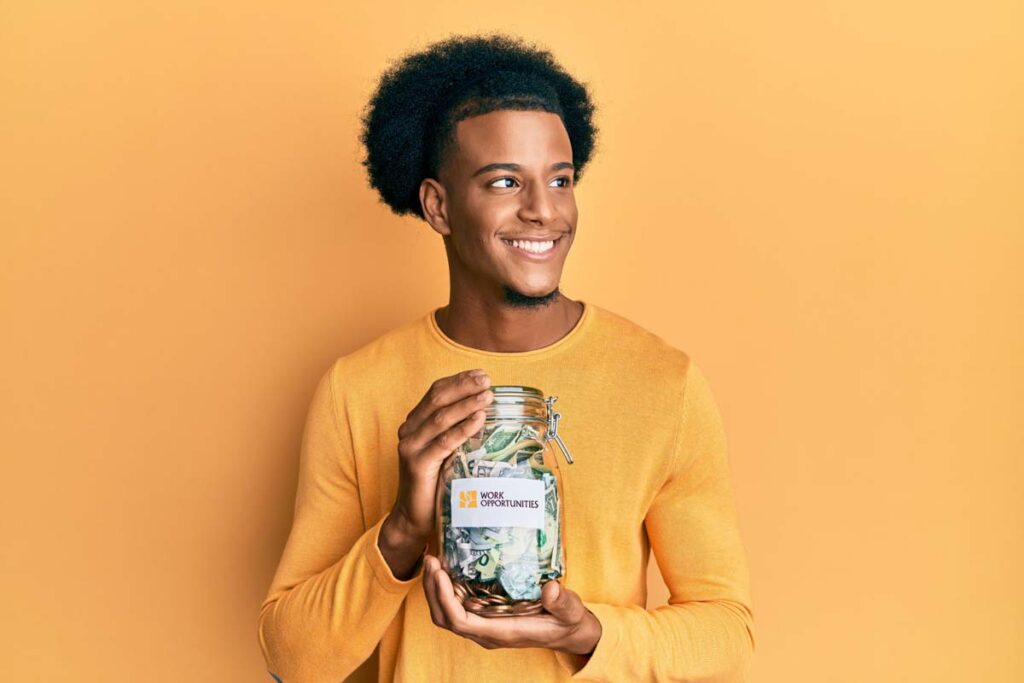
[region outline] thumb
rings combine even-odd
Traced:
[[[584,608],[578,595],[572,591],[563,587],[557,581],[551,580],[542,588],[541,602],[544,609],[561,620],[568,623],[575,623],[582,618]]]

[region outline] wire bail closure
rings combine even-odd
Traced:
[[[561,416],[560,413],[554,411],[553,404],[558,398],[557,396],[551,396],[544,399],[547,406],[547,437],[555,440],[562,452],[567,464],[573,464],[573,459],[569,451],[560,437],[557,432],[558,422]]]

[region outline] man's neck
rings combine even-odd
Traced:
[[[583,304],[561,295],[553,302],[539,307],[527,307],[501,303],[497,304],[451,297],[448,306],[439,309],[436,316],[437,324],[446,336],[459,343],[483,351],[508,353],[529,351],[551,345],[566,335],[574,328],[583,312]]]

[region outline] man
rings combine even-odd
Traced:
[[[572,300],[559,290],[561,272],[578,227],[574,188],[594,148],[593,106],[586,89],[555,63],[550,54],[505,35],[450,38],[402,60],[384,75],[363,119],[370,181],[393,212],[418,215],[443,238],[449,265],[450,302],[338,359],[323,377],[312,401],[302,445],[294,522],[284,553],[259,616],[258,637],[269,671],[278,681],[341,681],[379,649],[380,680],[413,681],[728,681],[744,679],[754,644],[748,570],[736,522],[723,429],[709,386],[688,356],[642,328],[590,302]],[[435,531],[434,500],[444,458],[481,427],[492,384],[529,385],[559,397],[560,434],[576,457],[563,467],[566,573],[542,587],[543,614],[498,619],[466,613],[428,543]],[[647,561],[652,548],[671,593],[668,605],[645,610]]]

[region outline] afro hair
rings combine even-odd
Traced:
[[[362,112],[360,140],[367,152],[362,164],[366,167],[370,184],[395,214],[424,217],[418,192],[424,177],[437,178],[440,167],[455,143],[455,128],[460,120],[498,110],[530,110],[554,113],[560,117],[571,141],[575,184],[594,151],[598,131],[593,120],[595,108],[586,85],[574,79],[555,60],[550,52],[506,34],[453,36],[406,55],[383,71],[378,87]]]

